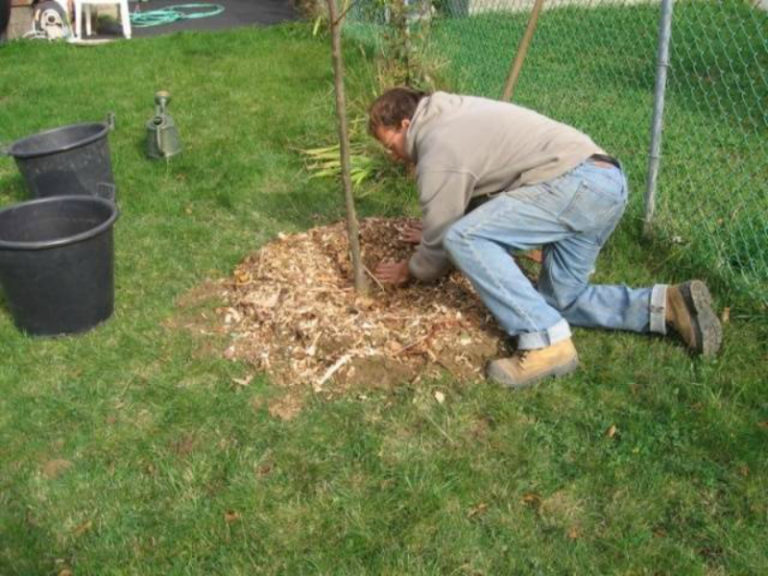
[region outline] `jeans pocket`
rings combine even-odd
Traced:
[[[573,230],[581,232],[588,231],[598,231],[608,227],[613,228],[616,220],[623,212],[625,200],[620,188],[616,191],[613,186],[607,187],[595,186],[587,180],[582,181],[566,206],[558,215],[558,220]]]

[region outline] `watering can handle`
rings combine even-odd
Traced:
[[[166,156],[162,146],[162,141],[161,132],[160,128],[165,126],[165,120],[161,124],[157,126],[157,129],[155,130],[155,134],[157,149],[161,156]]]

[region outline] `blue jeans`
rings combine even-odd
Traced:
[[[665,333],[666,284],[636,289],[621,285],[590,285],[589,280],[600,250],[620,220],[627,202],[627,182],[621,170],[587,160],[567,173],[550,181],[501,193],[456,222],[445,235],[443,245],[456,266],[472,283],[477,293],[505,331],[511,336],[518,336],[518,349],[534,349],[548,346],[571,337],[570,325],[632,331]],[[526,278],[510,255],[509,250],[525,250],[543,245],[543,261],[537,288]]]

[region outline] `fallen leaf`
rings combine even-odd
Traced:
[[[489,506],[485,503],[480,503],[469,510],[467,514],[467,518],[472,518],[477,516],[481,516],[485,514]]]
[[[234,383],[241,387],[246,387],[250,384],[253,379],[253,375],[249,375],[244,378],[234,378],[232,379]]]
[[[241,269],[237,269],[234,274],[234,278],[236,283],[240,285],[247,284],[251,281],[251,274],[246,271]]]
[[[607,437],[612,438],[616,435],[618,430],[616,426],[612,425],[606,430],[605,434]]]
[[[758,423],[759,428],[768,429],[768,421],[765,421]]]
[[[729,323],[730,317],[730,307],[726,307],[722,310],[721,319],[722,323],[724,324]]]
[[[580,526],[576,525],[570,527],[567,534],[569,539],[574,540],[580,538],[582,535],[582,531]]]
[[[89,520],[77,526],[73,531],[74,536],[80,536],[92,528],[92,522],[93,521]]]
[[[528,492],[523,495],[522,502],[529,506],[537,510],[541,505],[541,496],[537,493],[532,492]]]
[[[442,405],[445,401],[445,394],[439,391],[435,391],[434,396],[437,402]]]
[[[73,572],[69,569],[62,569],[58,574],[58,576],[73,576]]]
[[[238,512],[231,510],[229,510],[225,512],[224,518],[227,523],[230,524],[240,520],[241,516]]]

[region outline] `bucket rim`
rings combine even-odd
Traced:
[[[98,204],[110,209],[110,215],[105,221],[94,227],[78,234],[59,239],[39,241],[7,241],[0,239],[0,250],[10,250],[27,251],[42,250],[71,245],[97,236],[110,228],[118,218],[119,211],[115,203],[99,197],[69,195],[71,196],[53,196],[31,200],[14,204],[0,210],[0,217],[8,212],[25,208],[34,205],[59,202],[76,202]]]
[[[86,122],[82,123],[72,124],[42,131],[20,139],[12,143],[8,149],[9,155],[19,159],[27,159],[39,157],[67,151],[84,146],[98,140],[102,139],[110,130],[109,125],[103,122]],[[92,126],[99,126],[101,129],[96,133],[87,137],[60,147],[45,149],[33,152],[20,152],[16,151],[17,147],[34,139],[71,129]]]

